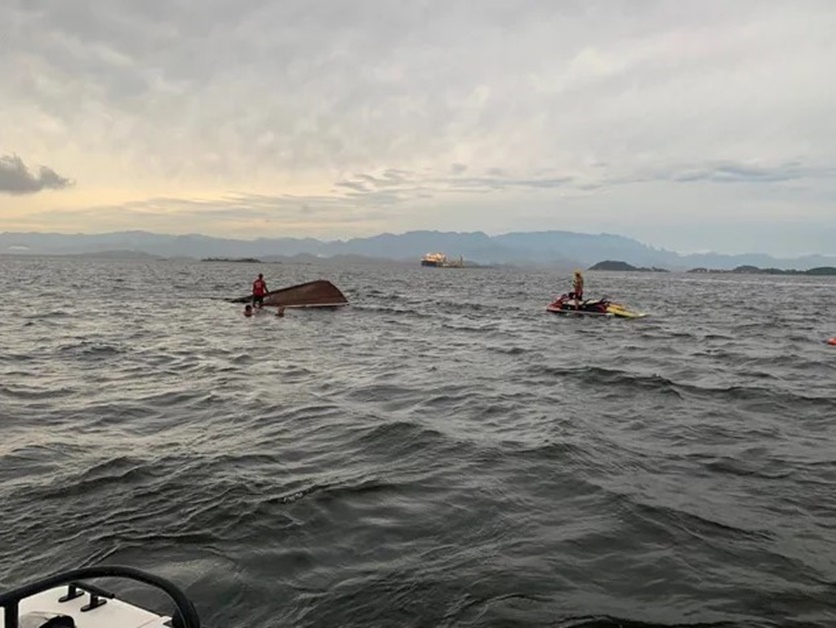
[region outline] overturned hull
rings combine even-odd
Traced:
[[[317,280],[268,292],[265,296],[263,302],[263,306],[277,306],[305,308],[330,308],[348,305],[348,301],[341,291],[328,280]],[[231,303],[248,303],[252,301],[252,295],[230,299]]]

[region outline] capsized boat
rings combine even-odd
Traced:
[[[330,308],[348,305],[348,301],[342,292],[332,283],[326,280],[313,281],[267,292],[263,301],[263,306],[284,306],[288,308]],[[247,303],[252,301],[252,296],[248,295],[228,300],[232,303]]]
[[[589,316],[629,318],[644,318],[645,313],[630,310],[623,305],[604,298],[594,300],[587,299],[577,303],[568,294],[563,294],[545,308],[549,312],[562,315]]]
[[[200,628],[199,616],[193,604],[183,592],[168,580],[135,568],[116,565],[103,565],[63,572],[0,594],[0,623],[7,628]],[[148,584],[165,592],[175,605],[175,611],[171,616],[159,615],[116,598],[114,593],[82,581],[97,578],[124,578]]]

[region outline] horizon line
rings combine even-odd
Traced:
[[[396,237],[419,233],[429,233],[451,235],[482,235],[490,239],[511,235],[559,233],[595,237],[608,236],[632,241],[659,252],[669,253],[682,258],[711,255],[730,257],[749,256],[764,256],[779,260],[798,260],[811,257],[834,259],[836,255],[817,252],[807,252],[786,256],[758,251],[724,253],[712,250],[691,252],[687,253],[642,241],[633,237],[611,232],[590,232],[559,229],[523,230],[501,232],[493,235],[481,230],[465,231],[430,229],[412,229],[399,232],[383,231],[370,235],[328,239],[323,239],[312,236],[289,236],[259,237],[252,239],[230,236],[210,235],[198,232],[192,232],[180,234],[142,229],[125,229],[95,232],[31,231],[1,231],[0,236],[16,236],[38,235],[72,237],[90,237],[127,234],[139,234],[177,238],[197,237],[221,241],[229,241],[246,243],[265,242],[284,240],[313,240],[324,244],[345,243],[355,240],[369,239],[381,236],[392,236]]]

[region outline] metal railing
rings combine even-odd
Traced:
[[[19,605],[22,600],[56,587],[68,585],[67,595],[59,599],[63,602],[80,596],[87,592],[90,596],[90,603],[82,610],[91,610],[106,603],[104,598],[111,599],[116,596],[96,586],[81,582],[85,579],[111,577],[131,579],[163,590],[175,603],[176,611],[172,616],[172,628],[200,628],[200,619],[193,604],[180,589],[168,580],[132,567],[113,565],[105,565],[78,569],[59,573],[4,593],[0,594],[0,605],[4,610],[4,628],[19,628]]]

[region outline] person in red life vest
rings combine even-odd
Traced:
[[[259,273],[258,278],[253,282],[252,291],[252,302],[253,306],[262,307],[264,298],[268,290],[266,283],[263,278],[263,274]]]

